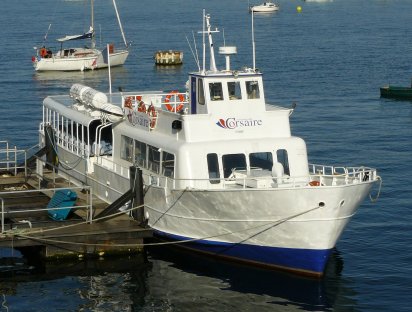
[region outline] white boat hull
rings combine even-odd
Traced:
[[[158,236],[179,242],[179,247],[188,248],[214,256],[264,267],[280,269],[315,276],[322,275],[330,254],[348,222],[370,191],[376,180],[359,183],[330,186],[257,189],[213,190],[174,190],[165,186],[161,187],[165,182],[153,181],[144,173],[145,193],[145,212],[149,226],[153,228]],[[78,163],[75,171],[84,173],[76,178],[80,183],[86,183],[92,187],[95,195],[110,203],[114,202],[122,194],[131,188],[127,170],[119,172],[95,162],[93,174],[85,174],[85,163],[65,149],[59,149],[59,156],[69,163]],[[73,178],[73,169],[69,174]],[[65,175],[62,169],[59,174]]]
[[[33,63],[34,69],[37,71],[82,71],[90,69],[93,69],[96,63],[97,56],[92,56],[88,57],[77,58],[73,57],[62,57],[44,58],[36,59]]]
[[[108,65],[104,60],[103,56],[101,52],[96,50],[98,52],[93,55],[85,57],[62,57],[58,56],[50,58],[35,58],[33,62],[34,69],[37,71],[79,71],[99,69],[108,67]],[[110,63],[111,67],[120,66],[124,64],[128,56],[129,52],[128,50],[121,50],[110,54]]]
[[[274,267],[314,275],[322,274],[329,255],[346,225],[370,190],[372,183],[364,183],[363,185],[349,186],[337,186],[313,188],[236,191],[196,191],[184,190],[171,192],[167,189],[150,187],[145,197],[145,206],[150,226],[154,228],[158,234],[174,240],[187,241],[182,246],[238,261],[248,262],[267,267]]]

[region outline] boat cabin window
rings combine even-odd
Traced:
[[[175,162],[174,155],[164,151],[162,153],[162,173],[164,176],[173,178],[174,176],[174,166]]]
[[[247,97],[249,99],[258,99],[260,98],[259,83],[256,81],[246,81],[246,85]]]
[[[220,182],[220,176],[219,167],[218,158],[217,154],[211,153],[212,154],[207,154],[207,158],[208,168],[210,183],[213,184],[219,184]]]
[[[273,160],[272,153],[268,152],[262,152],[258,153],[253,153],[249,154],[249,158],[250,168],[251,170],[256,169],[272,170],[273,164]]]
[[[204,105],[205,103],[205,98],[203,84],[203,79],[198,78],[198,93],[197,91],[198,98],[198,102],[200,105]]]
[[[236,100],[241,99],[241,95],[240,82],[238,81],[232,81],[234,82],[229,82],[227,83],[228,89],[229,99],[232,100]]]
[[[135,143],[135,162],[138,166],[142,167],[146,167],[146,154],[147,156],[146,147],[146,143],[141,142],[136,140]]]
[[[222,156],[222,161],[224,174],[224,178],[228,178],[232,173],[235,170],[246,170],[247,165],[246,164],[246,158],[244,154],[228,154]]]
[[[159,148],[149,145],[147,145],[148,151],[148,169],[158,174],[160,173],[160,154]]]
[[[210,98],[212,101],[216,101],[223,100],[222,83],[218,82],[220,83],[209,83]]]
[[[120,155],[121,159],[131,162],[133,162],[133,139],[123,135],[121,137],[121,146]]]
[[[287,150],[283,149],[279,149],[276,153],[278,163],[279,163],[283,166],[284,174],[290,176],[290,170],[289,166],[288,155]]]

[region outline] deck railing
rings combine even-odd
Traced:
[[[239,171],[239,175],[235,173],[232,177],[228,178],[198,179],[175,179],[156,174],[156,173],[144,170],[143,175],[144,181],[146,185],[150,185],[175,189],[184,189],[188,188],[197,189],[219,189],[254,188],[258,189],[295,187],[320,186],[327,186],[346,185],[377,180],[377,173],[376,169],[365,167],[355,167],[329,166],[314,164],[309,164],[309,175],[305,176],[290,177],[286,175],[279,177],[273,177],[270,170],[261,170],[263,174],[259,174],[259,176],[251,176]],[[104,157],[98,157],[96,163],[111,170],[129,179],[129,168],[118,164]]]
[[[6,171],[11,173],[16,174],[19,169],[25,169],[25,161],[27,158],[27,150],[20,150],[15,146],[11,147],[10,143],[7,141],[0,141],[0,171]]]
[[[18,215],[25,214],[29,215],[30,213],[39,212],[44,212],[61,210],[65,209],[78,210],[86,210],[86,222],[91,223],[93,222],[92,191],[90,187],[86,186],[77,187],[72,185],[70,188],[66,187],[60,188],[46,188],[30,190],[25,190],[3,191],[0,193],[1,209],[1,233],[5,233],[5,216],[13,217],[13,215],[20,214]],[[8,195],[19,195],[23,196],[26,194],[41,193],[54,195],[55,192],[59,190],[67,190],[69,189],[72,191],[78,191],[78,193],[85,192],[87,193],[85,205],[67,206],[61,208],[49,207],[40,207],[42,208],[35,207],[28,209],[19,209],[6,211],[7,201],[8,200],[4,198]]]

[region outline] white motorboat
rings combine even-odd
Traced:
[[[219,51],[226,59],[226,66],[223,70],[216,67],[211,27],[209,15],[204,15],[203,44],[203,66],[197,61],[199,70],[190,73],[186,92],[155,92],[141,91],[106,94],[79,84],[72,85],[70,95],[50,96],[43,101],[43,120],[40,126],[40,145],[45,146],[50,128],[55,135],[55,142],[60,175],[70,176],[70,181],[91,186],[94,194],[109,203],[115,202],[130,189],[130,172],[134,165],[141,169],[144,188],[144,216],[157,235],[180,246],[213,256],[269,268],[273,268],[317,276],[321,276],[330,255],[345,227],[365,198],[371,191],[373,184],[381,181],[375,169],[362,166],[355,167],[309,164],[304,140],[291,134],[289,119],[294,110],[270,104],[265,99],[262,73],[253,67],[234,71],[230,66],[230,57],[237,52],[236,47],[222,46]],[[206,37],[209,41],[210,69],[206,69]],[[41,177],[43,167],[39,166],[38,173]]]
[[[44,45],[40,48],[36,48],[36,55],[32,57],[33,68],[37,71],[77,71],[90,70],[102,68],[106,68],[110,65],[111,67],[123,65],[127,58],[129,53],[127,44],[118,12],[115,0],[112,0],[126,49],[116,49],[112,43],[101,51],[95,47],[94,18],[94,0],[90,0],[91,6],[91,25],[88,31],[83,34],[66,36],[57,40],[61,45],[59,51],[54,51]],[[63,44],[75,40],[84,40],[86,39],[90,40],[91,47],[63,47]]]
[[[274,12],[279,10],[279,5],[272,2],[265,2],[259,5],[251,6],[249,8],[250,12],[259,13],[267,13]]]

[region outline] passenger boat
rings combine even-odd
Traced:
[[[405,87],[388,85],[380,88],[380,93],[381,97],[386,98],[402,99],[407,100],[412,100],[412,87]]]
[[[91,25],[88,31],[82,34],[76,35],[70,35],[56,39],[60,44],[60,49],[55,51],[44,45],[39,48],[35,48],[37,54],[31,58],[33,66],[36,71],[80,71],[106,68],[110,65],[111,67],[123,65],[128,57],[129,51],[118,12],[115,0],[112,0],[126,49],[115,49],[114,43],[100,51],[95,46],[94,19],[94,0],[90,0],[91,6]],[[69,41],[80,40],[86,40],[90,39],[91,47],[63,47],[63,44]],[[49,30],[51,25],[50,23]]]
[[[279,5],[276,4],[272,2],[265,2],[259,5],[251,6],[249,7],[249,11],[255,13],[267,13],[274,12],[279,10]]]
[[[236,47],[227,46],[219,48],[219,53],[226,57],[225,69],[217,69],[211,28],[209,15],[204,14],[203,45],[203,67],[198,60],[198,71],[189,73],[188,91],[152,92],[138,91],[107,94],[79,84],[72,85],[70,95],[50,96],[43,101],[43,120],[40,126],[40,146],[45,145],[49,135],[47,129],[53,129],[59,161],[59,174],[70,176],[71,181],[90,185],[95,195],[112,204],[130,189],[130,172],[134,165],[141,169],[144,188],[144,218],[158,237],[171,241],[177,245],[209,255],[262,267],[280,269],[308,275],[321,276],[330,255],[345,227],[367,195],[371,196],[372,186],[381,179],[375,169],[363,166],[353,167],[309,164],[304,140],[291,134],[289,118],[295,109],[277,106],[266,102],[262,73],[253,67],[234,71],[230,66],[230,59],[237,51]],[[206,37],[209,43],[210,69],[206,69]]]

